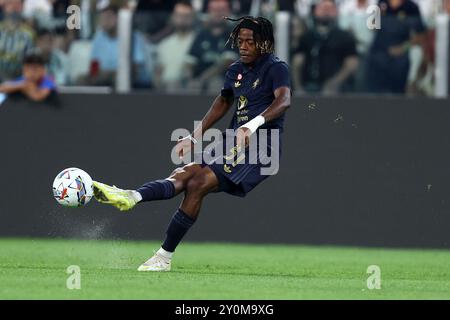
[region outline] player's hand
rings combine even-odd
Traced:
[[[177,144],[175,147],[175,151],[181,160],[185,155],[190,153],[194,146],[194,143],[189,136],[177,140],[179,141],[177,143]]]
[[[249,144],[250,137],[252,133],[251,132],[249,128],[243,127],[241,127],[237,129],[236,134],[236,145],[241,147],[246,148]]]

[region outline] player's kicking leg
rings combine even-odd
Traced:
[[[172,257],[176,248],[186,233],[195,222],[199,214],[203,198],[209,193],[215,191],[218,187],[218,179],[210,168],[205,167],[200,170],[188,180],[185,186],[185,195],[180,207],[174,214],[166,232],[166,238],[160,249],[148,260],[139,267],[137,271],[170,271]]]
[[[183,167],[175,169],[169,177],[165,179],[152,181],[145,184],[136,190],[126,190],[95,181],[93,182],[94,194],[96,200],[102,203],[111,205],[117,208],[121,211],[128,211],[135,207],[138,203],[143,202],[168,199],[172,198],[181,192],[186,188],[187,181],[203,168],[197,164],[189,164]]]

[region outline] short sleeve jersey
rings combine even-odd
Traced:
[[[225,97],[232,98],[237,101],[233,117],[229,127],[231,129],[236,129],[260,114],[270,106],[275,98],[274,91],[281,87],[290,87],[290,78],[288,65],[272,54],[267,54],[262,56],[251,66],[241,63],[239,60],[230,65],[226,73],[224,86],[221,95]],[[278,118],[264,124],[259,128],[283,130],[284,120],[284,114]]]

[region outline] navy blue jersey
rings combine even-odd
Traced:
[[[231,122],[229,128],[236,129],[259,115],[270,106],[275,98],[274,92],[277,88],[284,87],[290,87],[290,81],[288,65],[272,54],[265,54],[256,60],[252,67],[244,64],[239,60],[230,65],[225,75],[225,82],[222,90],[221,95],[225,97],[232,97],[237,101],[234,114]],[[284,120],[284,114],[278,118],[264,124],[260,129],[279,129],[282,133]]]

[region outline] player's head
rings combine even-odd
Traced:
[[[232,48],[236,47],[238,48],[242,63],[251,64],[259,57],[265,54],[274,52],[274,41],[273,28],[271,23],[267,18],[259,17],[246,16],[238,19],[225,18],[228,20],[233,21],[239,21],[231,33],[228,42],[231,42]]]
[[[36,53],[33,53],[26,56],[23,63],[23,76],[27,81],[37,82],[41,80],[45,76],[46,72],[46,65],[44,57],[40,54]]]

